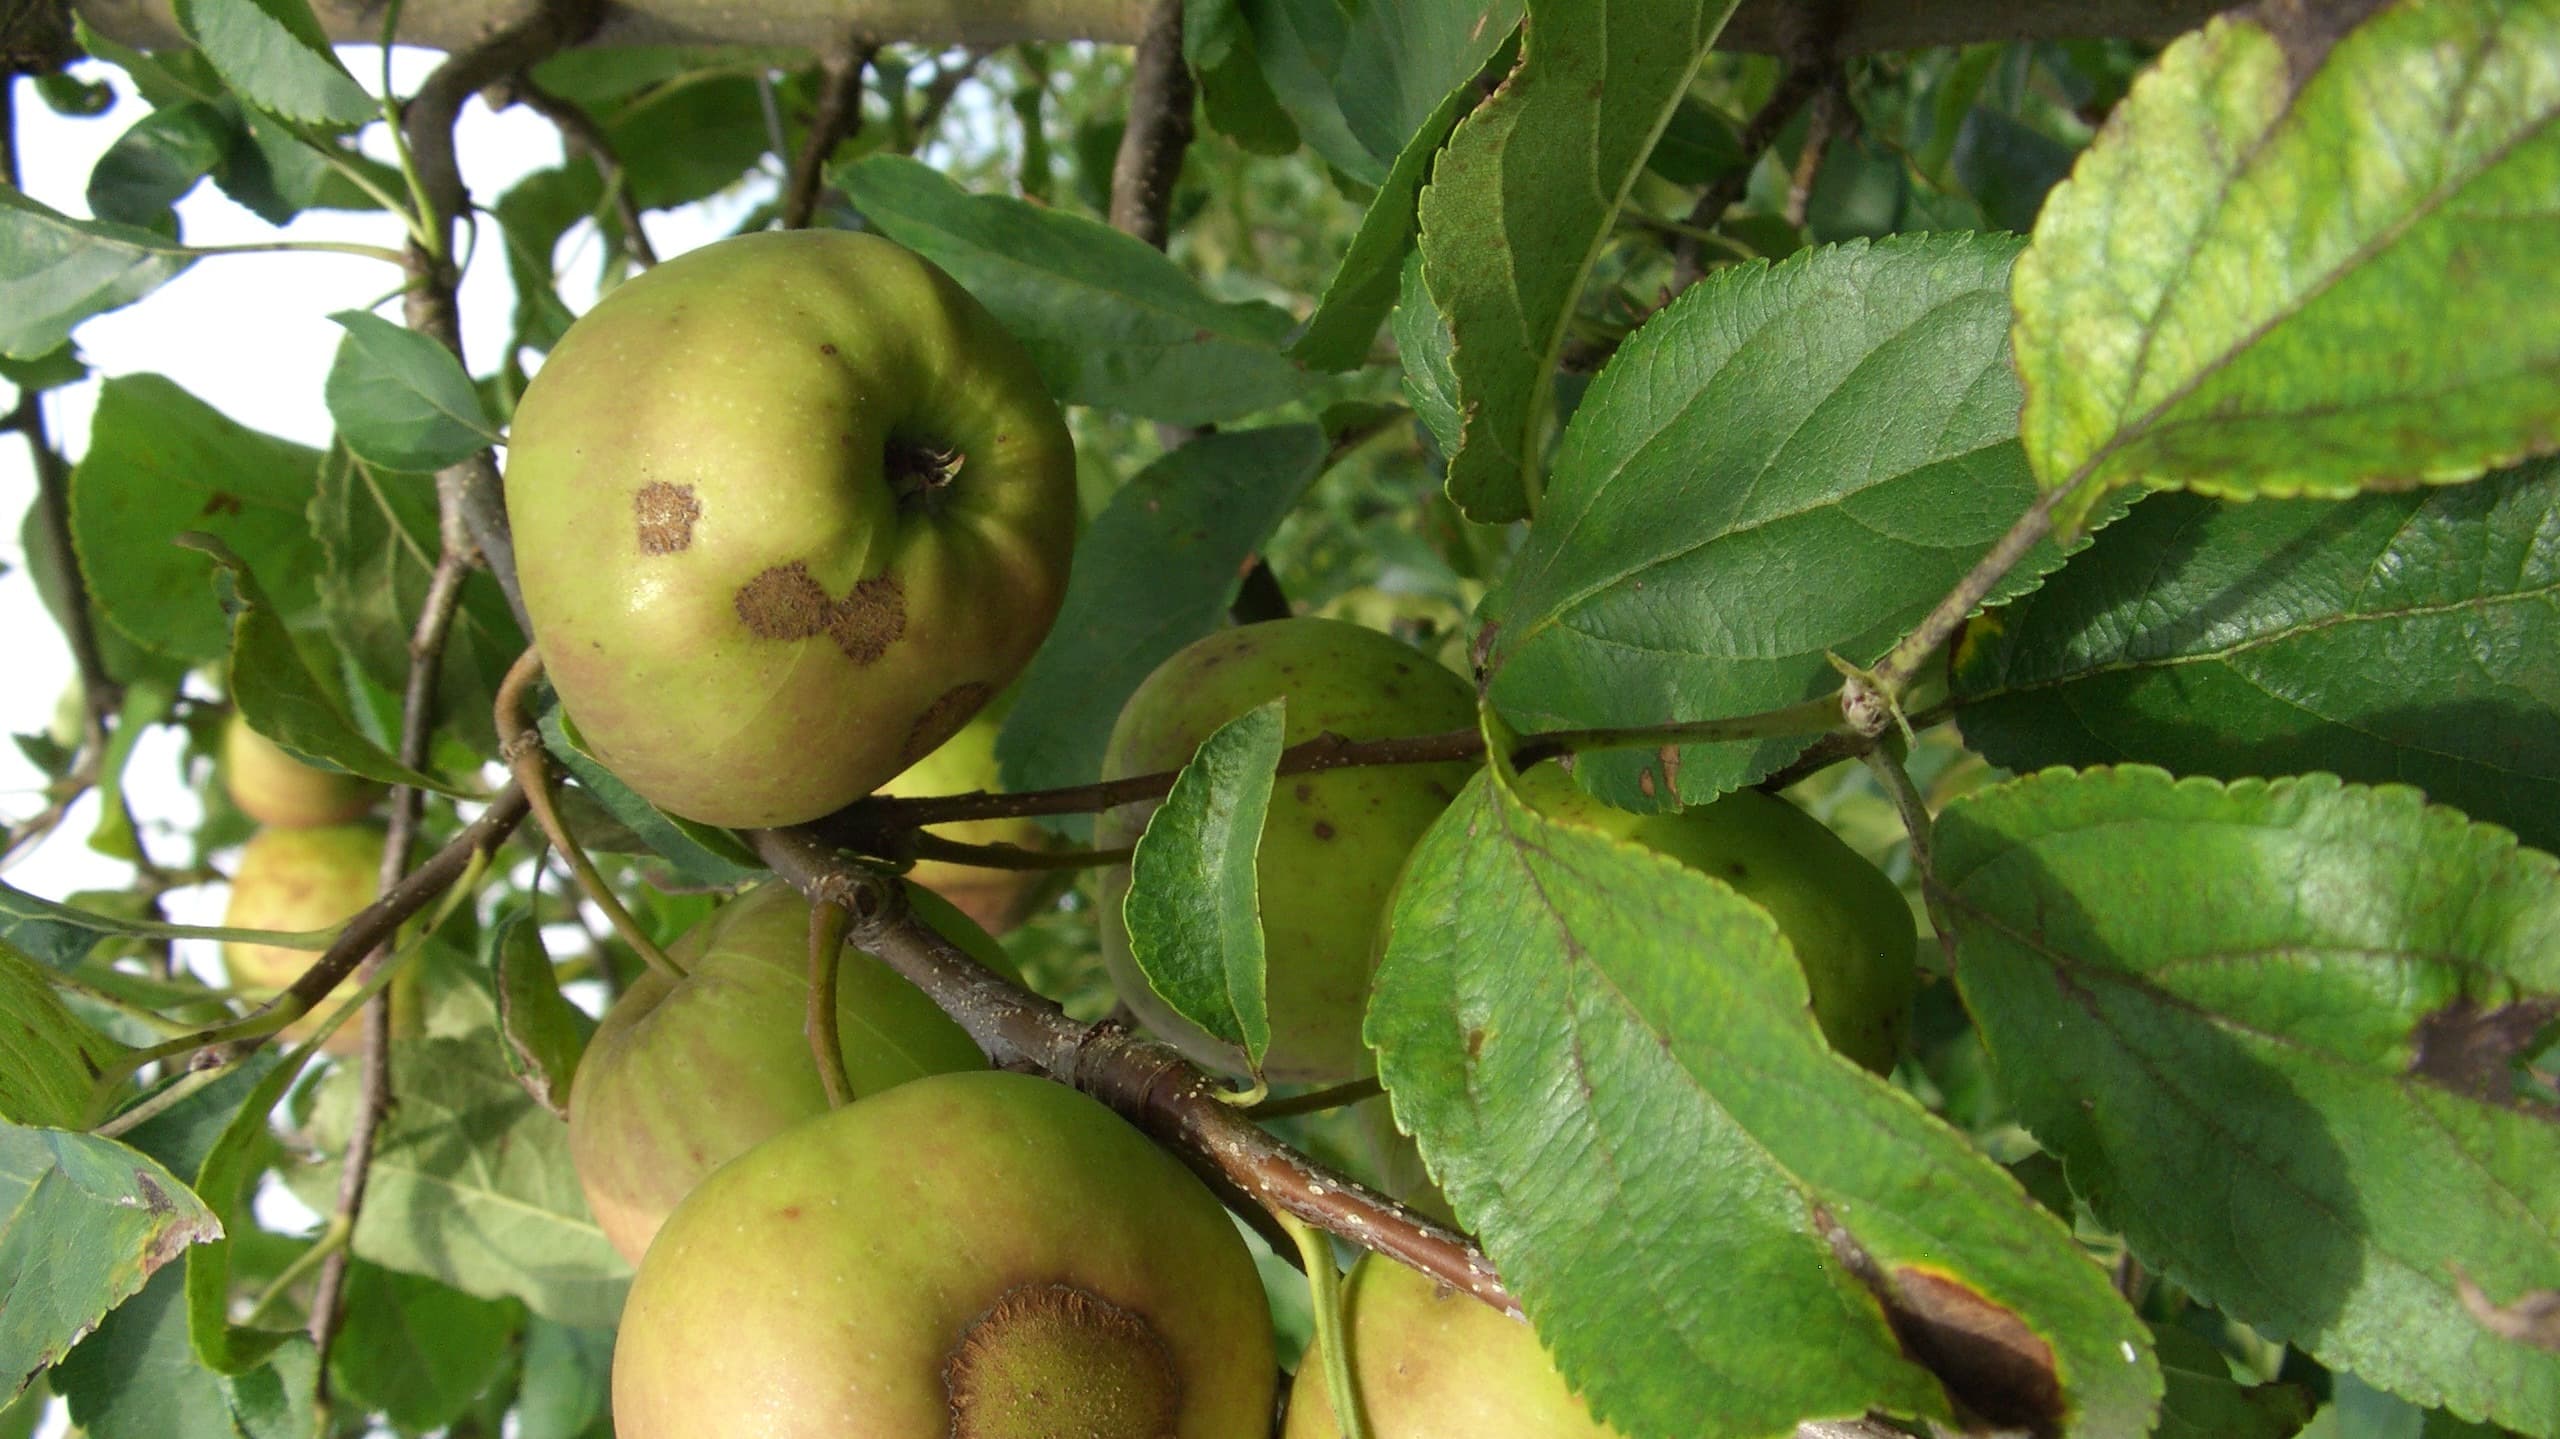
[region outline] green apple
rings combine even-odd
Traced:
[[[235,709],[224,724],[219,765],[226,792],[236,807],[263,825],[278,827],[309,827],[341,824],[367,814],[384,788],[381,784],[355,775],[312,767],[250,727]]]
[[[993,935],[1003,935],[1018,926],[1050,889],[1051,873],[1035,870],[1007,870],[939,860],[921,860],[908,873],[908,877],[946,899]],[[902,796],[948,795],[1000,789],[996,745],[1006,703],[1001,699],[975,717],[943,745],[880,788],[879,793]],[[932,827],[930,834],[957,842],[986,845],[1002,844],[1035,850],[1047,846],[1047,833],[1036,820],[1025,817],[970,821]]]
[[[1252,1259],[1229,1217],[1193,1174],[1097,1101],[1041,1078],[989,1070],[924,1078],[803,1121],[711,1174],[673,1213],[641,1264],[622,1315],[613,1362],[613,1420],[620,1439],[1260,1439],[1270,1432],[1276,1364],[1266,1299]]]
[[[1369,1254],[1355,1263],[1344,1285],[1344,1305],[1354,1387],[1372,1439],[1614,1439],[1617,1431],[1593,1418],[1564,1382],[1531,1327],[1397,1262]],[[1336,1439],[1340,1432],[1318,1355],[1311,1345],[1297,1371],[1282,1439]]]
[[[1272,796],[1256,862],[1272,1037],[1263,1072],[1274,1081],[1339,1082],[1372,1066],[1360,1032],[1374,961],[1375,934],[1404,858],[1472,773],[1469,764],[1445,763],[1350,768],[1281,778]],[[1153,672],[1127,700],[1108,743],[1105,779],[1180,768],[1217,727],[1274,698],[1285,698],[1285,742],[1295,744],[1328,732],[1363,741],[1463,729],[1476,721],[1476,705],[1467,683],[1402,643],[1346,622],[1300,617],[1220,631],[1180,651]],[[1102,874],[1101,922],[1104,958],[1121,998],[1146,1025],[1198,1062],[1240,1072],[1243,1055],[1178,1017],[1153,991],[1132,958],[1122,912],[1129,870],[1119,865]],[[1135,844],[1157,806],[1153,801],[1111,809],[1097,823],[1097,843],[1107,847]]]
[[[524,601],[550,681],[596,755],[643,797],[679,816],[723,826],[771,826],[811,820],[863,796],[940,745],[1016,675],[1052,624],[1064,590],[1076,520],[1074,460],[1067,428],[1026,351],[943,271],[886,239],[836,231],[736,236],[666,262],[615,290],[570,328],[527,388],[512,423],[506,493]]]
[[[636,1263],[671,1210],[712,1170],[766,1138],[829,1107],[805,1033],[810,905],[791,885],[770,881],[722,907],[671,945],[669,955],[688,970],[681,981],[652,971],[637,978],[609,1010],[583,1055],[572,1085],[569,1128],[570,1153],[591,1209],[607,1237]],[[846,1073],[856,1096],[869,1095],[929,1074],[984,1067],[977,1045],[926,996],[871,955],[847,947],[838,961],[838,1020]],[[910,885],[909,900],[940,932],[1010,978],[1012,971],[1001,950],[968,920]]]
[[[312,827],[262,829],[248,841],[235,865],[223,923],[226,927],[290,931],[312,930],[342,924],[378,897],[385,842],[382,830],[367,823]],[[228,940],[220,948],[228,983],[251,999],[264,1000],[299,978],[318,957],[318,952]],[[361,1028],[353,1020],[337,1029],[324,1048],[333,1053],[351,1053],[361,1042]],[[322,1019],[325,1005],[294,1021],[282,1033],[289,1042],[306,1038]],[[332,992],[341,998],[352,982]]]
[[[1915,922],[1900,892],[1883,874],[1825,826],[1782,798],[1749,789],[1683,811],[1640,815],[1612,807],[1583,791],[1559,766],[1545,763],[1521,773],[1517,790],[1541,814],[1645,846],[1730,886],[1768,911],[1788,941],[1804,974],[1814,1017],[1834,1049],[1877,1073],[1890,1073],[1901,1049],[1917,984]]]

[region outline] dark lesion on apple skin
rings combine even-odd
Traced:
[[[693,527],[703,511],[693,486],[653,480],[634,492],[633,506],[639,547],[644,555],[663,555],[681,553],[690,547]]]
[[[853,664],[867,665],[878,660],[904,633],[906,621],[903,588],[897,579],[885,575],[857,582],[841,599],[831,597],[804,562],[795,561],[762,570],[734,593],[734,607],[746,629],[759,638],[792,641],[827,635]]]
[[[954,686],[936,698],[912,723],[901,749],[901,766],[912,765],[938,749],[962,728],[995,694],[995,686],[982,681],[970,681]]]

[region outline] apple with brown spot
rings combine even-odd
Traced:
[[[511,427],[506,491],[524,600],[549,678],[595,754],[637,792],[668,812],[719,826],[772,826],[811,820],[861,797],[937,747],[1015,676],[1048,631],[1063,594],[1075,528],[1074,458],[1067,430],[1027,352],[952,279],[920,257],[878,236],[803,230],[733,237],[668,261],[616,289],[568,330],[526,390]]]

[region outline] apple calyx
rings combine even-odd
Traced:
[[[1174,1432],[1179,1411],[1179,1382],[1161,1336],[1144,1316],[1071,1284],[1021,1284],[999,1296],[956,1343],[944,1368],[953,1439],[1041,1439],[1072,1434],[1082,1439],[1154,1439]]]

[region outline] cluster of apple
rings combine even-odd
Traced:
[[[564,337],[523,399],[513,427],[508,500],[525,600],[551,681],[584,740],[632,789],[670,813],[721,826],[800,824],[886,786],[912,793],[984,786],[994,719],[980,716],[1043,639],[1060,603],[1075,525],[1072,448],[1027,354],[932,265],[876,237],[806,232],[737,238],[664,264],[612,293]],[[831,1109],[803,1031],[810,908],[776,882],[734,899],[670,950],[684,975],[647,975],[621,997],[586,1051],[571,1093],[571,1149],[599,1223],[638,1268],[617,1341],[613,1401],[623,1439],[722,1434],[1237,1439],[1269,1434],[1277,1365],[1262,1283],[1232,1220],[1192,1174],[1097,1101],[1039,1078],[991,1071],[961,1028],[872,956],[842,955],[837,1012],[850,1099]],[[1468,765],[1374,766],[1284,778],[1274,792],[1257,861],[1269,977],[1270,1079],[1330,1084],[1372,1067],[1360,1031],[1380,923],[1407,853],[1468,780]],[[1784,800],[1748,794],[1678,816],[1638,817],[1598,806],[1549,765],[1523,777],[1530,802],[1709,871],[1770,907],[1806,964],[1816,1014],[1837,1047],[1873,1067],[1890,1065],[1911,986],[1912,920],[1888,881]],[[1468,684],[1394,639],[1339,621],[1298,618],[1215,633],[1166,661],[1130,698],[1108,744],[1106,778],[1178,769],[1221,723],[1284,696],[1287,738],[1381,738],[1465,728],[1477,714]],[[1369,1260],[1348,1286],[1357,1388],[1376,1435],[1604,1434],[1545,1361],[1529,1329],[1396,1265]],[[1104,955],[1123,1000],[1154,1031],[1204,1065],[1236,1071],[1241,1059],[1166,1007],[1129,958],[1123,867],[1102,878]],[[1011,969],[987,930],[1020,918],[1020,887],[952,891],[977,918],[909,884],[919,914],[991,968]],[[1303,1384],[1287,1424],[1298,1439],[1336,1432],[1321,1384]],[[1147,802],[1103,815],[1099,843],[1133,843],[1155,808]]]
[[[385,843],[383,829],[364,818],[378,800],[383,786],[355,775],[314,768],[249,726],[235,709],[225,723],[218,765],[225,791],[238,809],[262,826],[246,844],[235,867],[223,923],[228,927],[291,931],[316,929],[340,923],[378,896]],[[246,942],[228,942],[221,949],[227,983],[246,997],[261,1001],[292,982],[312,961],[307,951]],[[315,1030],[325,1017],[317,1008],[286,1027],[284,1037],[297,1042]],[[360,1037],[354,1026],[340,1026],[325,1044],[332,1052],[350,1053]]]

